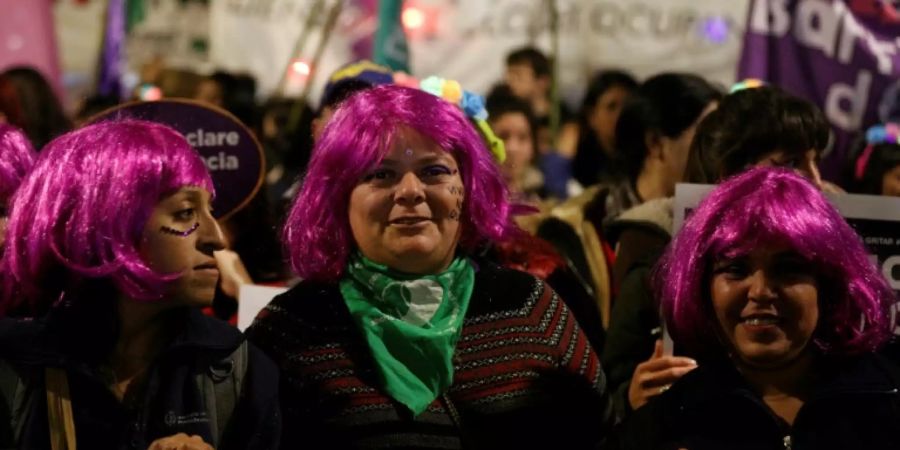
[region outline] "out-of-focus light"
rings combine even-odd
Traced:
[[[311,68],[309,64],[305,61],[301,60],[295,60],[291,65],[291,70],[297,75],[304,77],[309,76],[311,72]]]
[[[426,20],[425,13],[420,9],[416,7],[406,7],[402,13],[402,22],[405,28],[412,30],[416,30],[422,28],[424,25]]]
[[[727,20],[723,17],[718,16],[714,16],[708,18],[701,23],[701,33],[704,38],[710,42],[717,44],[722,44],[726,42],[730,33],[730,26]]]
[[[138,95],[141,100],[146,101],[155,101],[159,100],[163,97],[162,92],[160,88],[154,85],[150,84],[144,84],[139,87]]]

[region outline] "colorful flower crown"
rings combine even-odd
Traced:
[[[857,180],[862,180],[867,166],[876,145],[883,144],[889,144],[900,145],[900,125],[893,123],[886,123],[873,126],[868,129],[866,133],[866,141],[867,145],[857,160],[854,175]]]
[[[740,81],[732,85],[728,93],[731,94],[747,89],[752,89],[762,87],[768,85],[765,81],[757,79],[752,78],[748,78]]]
[[[403,72],[395,72],[394,77],[394,84],[419,89],[441,98],[459,107],[475,124],[488,145],[490,151],[497,162],[502,164],[506,158],[504,142],[496,136],[487,121],[488,116],[483,97],[472,92],[462,89],[461,85],[456,81],[433,76],[426,78],[421,81]]]

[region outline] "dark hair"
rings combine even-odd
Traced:
[[[493,87],[486,97],[486,108],[489,114],[489,120],[493,121],[506,114],[513,113],[522,113],[526,118],[532,131],[532,135],[535,135],[536,124],[533,112],[529,103],[525,100],[515,96],[506,84],[498,84]]]
[[[877,195],[882,195],[883,182],[883,178],[885,174],[900,165],[900,145],[887,143],[875,144],[867,155],[867,159],[862,162],[862,178],[853,178],[856,183],[856,190],[863,193]],[[863,140],[860,149],[854,153],[855,154],[853,167],[860,163],[859,160],[867,150],[868,144]]]
[[[350,78],[337,83],[325,94],[321,100],[318,113],[319,114],[327,107],[334,109],[345,100],[354,94],[374,86],[372,83],[359,79]]]
[[[71,129],[71,124],[64,112],[60,102],[52,88],[45,78],[35,69],[28,67],[15,67],[0,73],[0,113],[6,116],[8,123],[21,129],[25,132],[35,149],[39,151],[49,141]]]
[[[627,175],[631,181],[636,180],[642,169],[649,150],[646,145],[646,136],[651,133],[670,138],[677,138],[696,121],[711,102],[721,99],[721,92],[702,78],[696,75],[676,73],[664,73],[646,80],[628,100],[622,110],[616,128],[617,154]]]
[[[830,129],[822,113],[814,104],[789,94],[777,87],[765,86],[757,88],[741,90],[724,98],[717,109],[708,115],[698,127],[691,149],[685,174],[685,181],[696,183],[714,184],[723,179],[741,172],[771,151],[779,150],[791,154],[802,154],[813,148],[821,154],[828,142]]]
[[[551,76],[551,64],[549,59],[539,50],[533,47],[522,47],[512,51],[507,55],[506,62],[506,66],[514,65],[525,64],[531,67],[536,77]]]
[[[573,163],[573,177],[584,186],[592,185],[599,181],[609,181],[603,178],[615,178],[614,161],[606,155],[614,153],[615,149],[604,149],[602,144],[590,126],[590,117],[599,100],[606,92],[615,87],[620,87],[630,92],[635,91],[638,87],[638,82],[627,72],[615,70],[599,71],[594,76],[589,85],[581,106],[578,119],[579,125],[579,136]],[[602,176],[601,171],[607,175]]]

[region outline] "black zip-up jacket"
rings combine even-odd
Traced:
[[[746,450],[769,449],[814,450],[877,450],[900,449],[900,398],[898,368],[885,358],[874,354],[867,354],[856,358],[821,362],[817,367],[819,379],[809,400],[802,406],[792,426],[774,414],[751,389],[729,362],[704,363],[674,384],[671,389],[637,410],[620,427],[609,447],[615,449],[676,449],[705,450],[713,449]]]
[[[50,449],[44,376],[44,369],[48,367],[65,368],[71,394],[77,444],[79,448],[96,450],[111,449],[146,449],[154,440],[180,433],[200,436],[208,443],[215,443],[204,394],[198,382],[198,374],[213,370],[224,370],[221,365],[245,340],[238,330],[221,321],[205,316],[194,307],[170,312],[176,336],[150,366],[139,398],[120,403],[108,389],[109,371],[101,370],[103,355],[108,354],[111,335],[104,325],[105,317],[89,317],[82,314],[50,314],[49,318],[37,320],[0,319],[0,366],[5,365],[7,379],[11,369],[26,385],[27,413],[16,419],[25,421],[17,443],[12,425],[14,413],[8,406],[14,403],[12,398],[0,398],[0,448]],[[272,361],[252,345],[247,350],[247,366],[240,393],[218,449],[277,449],[280,433],[280,414],[278,406],[278,372]],[[5,389],[0,391],[0,397],[11,396]]]

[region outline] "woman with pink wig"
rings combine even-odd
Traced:
[[[894,363],[875,353],[890,336],[893,326],[889,310],[897,298],[867,254],[861,240],[812,182],[786,169],[758,168],[723,182],[695,209],[660,261],[654,278],[666,325],[678,349],[699,364],[626,420],[619,448],[633,449],[686,448],[693,450],[716,449],[900,449],[896,428],[900,420],[900,371]]]
[[[224,247],[221,229],[211,214],[212,182],[201,158],[179,133],[162,125],[138,121],[98,123],[61,136],[48,144],[12,199],[4,252],[0,265],[0,288],[0,373],[0,447],[36,449],[170,449],[266,449],[276,447],[279,430],[275,366],[261,353],[245,343],[238,330],[201,314],[198,308],[212,302],[218,276],[213,252]]]
[[[33,165],[35,157],[35,153],[33,148],[24,133],[10,125],[0,123],[0,248],[2,248],[6,229],[8,203],[11,196]]]
[[[285,223],[284,238],[292,266],[305,281],[272,301],[260,314],[247,335],[276,361],[282,371],[281,402],[285,425],[281,444],[286,448],[590,448],[604,439],[611,415],[604,378],[595,353],[567,307],[544,282],[528,274],[497,266],[477,256],[487,245],[511,233],[506,185],[484,142],[459,108],[427,92],[399,86],[378,86],[353,95],[339,107],[318,142],[301,191]]]

